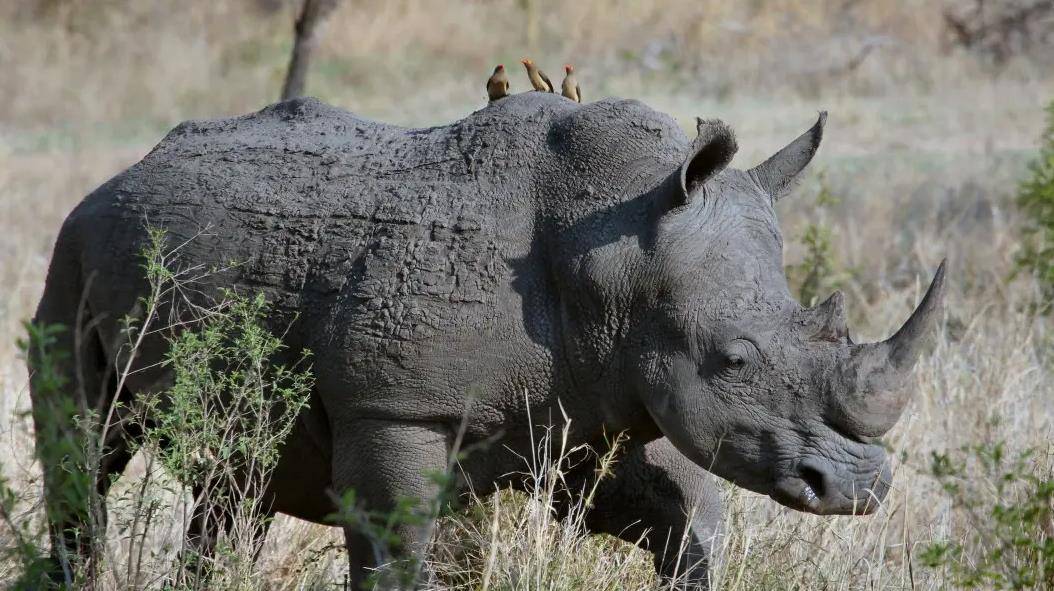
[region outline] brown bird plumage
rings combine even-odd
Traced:
[[[554,86],[546,75],[529,58],[525,58],[520,61],[525,67],[527,71],[528,77],[534,89],[538,91],[547,92],[554,92]]]
[[[565,77],[562,84],[562,94],[563,96],[580,103],[582,102],[581,93],[575,76],[574,75],[574,69],[572,65],[568,64],[564,66],[565,73]]]
[[[499,64],[494,70],[486,84],[489,101],[492,102],[508,96],[510,84],[509,79],[505,70],[503,64]]]

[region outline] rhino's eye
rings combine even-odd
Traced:
[[[721,352],[721,368],[719,373],[722,378],[728,381],[742,381],[753,375],[759,353],[756,347],[751,341],[743,339],[736,339],[725,346]]]

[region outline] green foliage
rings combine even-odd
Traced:
[[[314,379],[305,367],[311,358],[307,350],[292,355],[279,337],[266,326],[271,309],[262,293],[250,298],[224,288],[216,305],[207,309],[184,302],[176,316],[183,320],[166,328],[168,348],[162,365],[172,374],[172,386],[152,397],[142,393],[135,414],[140,419],[146,445],[168,473],[187,486],[194,484],[198,488],[192,512],[202,522],[201,528],[217,528],[221,519],[229,531],[218,541],[213,558],[199,557],[197,548],[184,545],[172,577],[180,588],[222,587],[229,589],[255,589],[255,559],[262,541],[257,534],[268,512],[258,500],[278,462],[281,448],[294,427],[296,418],[307,406]],[[144,250],[144,271],[152,288],[139,304],[146,310],[157,311],[162,298],[175,311],[180,306],[174,295],[185,291],[183,275],[164,252],[164,232],[152,229],[150,245]],[[130,319],[125,325],[134,329],[135,321]],[[130,338],[135,349],[139,340]],[[278,362],[290,358],[290,365]]]
[[[822,295],[822,287],[834,271],[834,261],[831,247],[832,231],[829,227],[816,223],[809,223],[803,232],[801,239],[806,249],[806,254],[804,260],[795,269],[801,278],[799,292],[800,301],[809,306],[815,305]]]
[[[46,500],[48,511],[55,515],[73,515],[86,505],[92,491],[87,452],[84,445],[84,436],[90,432],[87,428],[70,430],[74,426],[86,427],[95,421],[85,421],[82,417],[88,413],[79,397],[70,395],[70,389],[75,389],[61,370],[64,364],[68,365],[69,352],[58,347],[59,336],[68,331],[63,325],[42,326],[26,322],[27,339],[17,342],[33,369],[32,381],[36,394],[33,410],[36,428],[36,451],[38,459],[42,464],[59,466],[58,470],[49,472],[45,486],[49,493]]]
[[[930,470],[952,502],[954,515],[965,521],[965,534],[950,540],[939,540],[925,547],[919,558],[927,567],[945,570],[951,581],[965,589],[1008,589],[1017,590],[1054,588],[1054,480],[1049,457],[1040,457],[1035,449],[1009,454],[1003,443],[966,446],[955,453],[932,453]]]
[[[174,383],[163,396],[149,399],[154,408],[147,415],[158,417],[149,427],[151,440],[168,442],[158,451],[165,468],[180,480],[192,482],[208,476],[221,463],[225,469],[240,470],[254,467],[267,472],[276,465],[280,446],[292,429],[296,417],[306,405],[313,381],[310,373],[296,369],[310,357],[305,352],[293,367],[273,363],[273,359],[285,348],[281,340],[263,325],[269,309],[262,294],[246,299],[228,291],[224,294],[225,309],[206,317],[197,329],[185,331],[170,340],[165,362],[174,374]]]
[[[786,273],[791,283],[798,285],[799,299],[803,305],[810,306],[814,305],[845,280],[847,274],[841,270],[833,249],[834,230],[827,219],[829,210],[840,203],[841,199],[832,191],[826,179],[825,174],[821,172],[819,176],[820,187],[815,199],[815,205],[811,220],[803,229],[800,239],[805,249],[804,259],[796,265],[788,266]]]
[[[46,553],[37,543],[40,533],[31,521],[17,514],[20,497],[4,477],[0,475],[0,517],[10,533],[10,545],[0,548],[0,556],[6,560],[12,560],[20,565],[21,573],[17,581],[12,584],[10,589],[19,591],[24,590],[40,590],[53,588],[49,575],[52,564]]]
[[[1017,269],[1033,274],[1040,283],[1044,298],[1043,312],[1049,312],[1054,295],[1054,100],[1047,107],[1047,126],[1041,137],[1041,147],[1038,157],[1029,164],[1029,175],[1018,187],[1017,204],[1025,215],[1021,249],[1016,258]]]
[[[134,312],[122,320],[124,342],[117,358],[116,387],[98,408],[89,401],[69,349],[86,336],[63,326],[26,323],[27,337],[18,343],[31,368],[37,456],[44,469],[45,503],[51,521],[75,524],[70,532],[87,555],[55,545],[60,564],[53,562],[41,542],[47,538],[42,523],[15,515],[22,500],[6,481],[0,480],[0,519],[11,532],[14,542],[0,549],[4,557],[22,565],[18,589],[48,589],[63,581],[65,588],[97,588],[105,569],[113,581],[115,565],[105,545],[104,500],[96,487],[108,449],[103,444],[115,430],[137,423],[143,440],[128,442],[148,450],[148,469],[134,489],[133,513],[126,528],[117,524],[127,549],[127,571],[120,576],[127,588],[143,588],[149,580],[167,580],[166,589],[258,589],[254,561],[262,541],[257,534],[267,509],[257,499],[277,463],[280,449],[308,400],[314,380],[305,368],[309,354],[289,355],[281,339],[266,327],[270,309],[263,295],[248,297],[223,289],[216,305],[206,308],[178,298],[189,292],[202,293],[186,277],[202,277],[202,269],[178,270],[176,250],[166,250],[165,232],[153,229],[141,254],[149,289]],[[204,561],[185,542],[179,559],[167,573],[142,572],[142,557],[157,513],[176,509],[147,492],[157,486],[158,472],[151,468],[155,460],[182,484],[174,498],[183,498],[193,485],[199,493],[192,508],[193,513],[224,520],[230,527],[216,549],[215,558]],[[170,348],[161,363],[173,376],[170,387],[155,393],[138,392],[135,401],[118,403],[116,393],[121,391],[146,336],[164,335]],[[171,324],[161,325],[162,310],[167,310]],[[288,366],[278,359],[292,359]]]
[[[229,589],[255,589],[255,557],[262,541],[255,535],[268,512],[256,499],[266,487],[279,458],[280,450],[308,401],[314,378],[302,368],[310,357],[303,351],[290,366],[275,362],[287,348],[265,325],[270,309],[262,294],[249,298],[224,290],[221,303],[193,324],[193,329],[178,331],[170,338],[164,364],[173,374],[173,384],[160,395],[144,398],[141,413],[146,443],[168,473],[183,483],[198,485],[193,511],[208,529],[221,526],[216,520],[228,521],[232,530],[216,545],[214,558],[201,557],[196,547],[184,547],[174,577],[185,588],[221,587]]]
[[[41,465],[53,467],[44,473],[45,503],[47,514],[64,523],[81,523],[84,530],[64,531],[89,551],[89,559],[99,556],[100,546],[95,540],[99,510],[98,496],[95,492],[93,466],[97,465],[99,456],[92,435],[98,432],[98,415],[88,406],[83,386],[73,383],[62,369],[70,367],[71,352],[66,349],[70,328],[59,324],[45,325],[26,321],[24,325],[26,337],[17,341],[17,346],[30,367],[35,397],[32,410],[36,438],[35,453]],[[60,564],[53,564],[44,548],[38,546],[39,540],[46,537],[41,526],[13,519],[20,498],[5,482],[0,484],[2,515],[15,534],[15,545],[4,552],[22,562],[23,571],[14,588],[41,589],[53,587],[52,570],[58,567],[67,586],[78,584],[81,580],[75,577],[82,557],[70,555],[61,547],[59,552]]]
[[[47,486],[55,491],[45,499],[48,511],[60,517],[69,516],[87,506],[92,489],[85,467],[87,462],[82,442],[64,426],[77,424],[78,405],[76,399],[67,395],[68,379],[59,370],[60,364],[68,360],[69,352],[62,349],[57,343],[68,329],[61,325],[41,325],[25,321],[26,337],[17,341],[18,348],[33,370],[31,378],[41,401],[33,408],[37,438],[36,452],[38,460],[59,467],[47,477]],[[44,536],[41,526],[18,514],[21,497],[0,475],[0,517],[11,533],[11,544],[0,549],[5,559],[12,559],[21,565],[20,578],[12,584],[12,589],[53,589],[50,570],[54,567],[46,551],[38,543]],[[72,584],[72,571],[68,560],[63,565],[67,582]]]

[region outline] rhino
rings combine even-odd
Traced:
[[[714,475],[800,511],[823,515],[872,513],[891,486],[891,471],[880,437],[895,425],[910,397],[907,379],[942,305],[944,261],[914,312],[888,340],[855,344],[848,331],[844,297],[839,291],[814,308],[801,305],[787,287],[775,202],[789,193],[820,145],[827,114],[776,154],[747,171],[728,167],[738,147],[730,126],[701,118],[691,140],[672,118],[637,101],[610,98],[583,105],[549,93],[529,92],[499,100],[448,126],[408,128],[372,121],[311,98],[292,99],[234,119],[182,122],[143,159],[96,189],[74,209],[60,229],[35,322],[83,328],[84,337],[58,336],[56,345],[73,351],[59,370],[86,383],[85,392],[129,400],[165,385],[165,340],[144,342],[121,392],[105,388],[124,318],[149,288],[138,258],[154,227],[163,227],[187,264],[221,268],[194,293],[213,294],[223,287],[264,295],[274,308],[270,322],[291,351],[311,350],[314,381],[310,407],[299,416],[265,496],[268,510],[323,524],[334,511],[333,494],[353,489],[370,510],[385,511],[402,497],[433,498],[438,484],[426,474],[445,469],[459,429],[465,445],[479,448],[461,463],[460,490],[524,486],[519,474],[543,417],[569,417],[571,445],[603,447],[608,436],[623,431],[629,438],[611,476],[601,482],[585,521],[590,531],[617,536],[652,551],[657,574],[694,589],[707,587],[709,553],[723,513]],[[112,430],[98,484],[101,493],[128,462],[139,433]],[[358,586],[377,565],[361,531],[344,528],[351,582]],[[50,515],[53,551],[78,551],[70,533],[83,526],[76,511]],[[396,531],[405,553],[427,548],[426,528],[404,525]],[[45,496],[61,494],[63,466],[45,465]],[[589,465],[569,471],[570,483],[594,477]],[[34,409],[46,394],[32,379]]]

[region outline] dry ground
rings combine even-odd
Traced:
[[[538,1],[541,15],[533,55],[552,73],[565,61],[576,61],[587,100],[607,96],[636,97],[690,125],[693,116],[720,117],[735,126],[742,148],[733,165],[750,166],[809,126],[819,108],[830,110],[828,132],[808,181],[780,205],[789,265],[802,259],[801,228],[818,219],[832,227],[839,281],[850,297],[854,338],[884,338],[908,313],[941,258],[951,261],[945,318],[934,346],[916,368],[916,398],[887,441],[897,461],[894,489],[879,514],[866,518],[822,518],[794,513],[754,494],[727,489],[729,536],[718,548],[715,589],[942,589],[952,586],[943,573],[920,565],[918,551],[933,540],[964,538],[971,528],[928,474],[929,453],[975,442],[1005,440],[1011,447],[1050,449],[1054,393],[1049,374],[1049,324],[1029,315],[1037,290],[1028,278],[1009,279],[1020,226],[1011,198],[1042,131],[1044,105],[1054,97],[1054,68],[1024,57],[998,69],[968,55],[942,51],[936,3],[903,0],[832,9],[829,3],[788,1],[747,3],[586,1],[565,3]],[[143,155],[172,126],[185,118],[216,117],[257,109],[275,98],[286,59],[291,8],[267,14],[246,1],[103,2],[41,2],[56,6],[38,14],[26,4],[0,10],[0,380],[0,455],[3,473],[24,496],[25,519],[34,518],[38,475],[31,453],[25,370],[14,345],[39,296],[53,240],[65,214],[90,190]],[[495,61],[515,64],[527,45],[519,2],[425,1],[352,2],[335,16],[309,87],[324,99],[374,118],[411,125],[444,123],[483,105],[483,81]],[[439,537],[471,536],[492,557],[493,588],[536,588],[526,577],[510,584],[528,556],[550,575],[551,588],[649,588],[651,566],[642,554],[606,540],[539,539],[537,517],[516,521],[517,502],[502,496],[495,522],[504,530],[492,537],[488,519],[450,522]],[[328,529],[282,519],[270,534],[260,577],[270,589],[326,588],[339,580],[338,538]],[[822,181],[842,202],[830,207],[814,203]],[[877,47],[855,70],[845,66],[868,43]],[[155,537],[159,552],[174,533],[160,528]],[[12,576],[11,564],[0,567],[0,582]],[[514,68],[514,91],[527,85]]]

